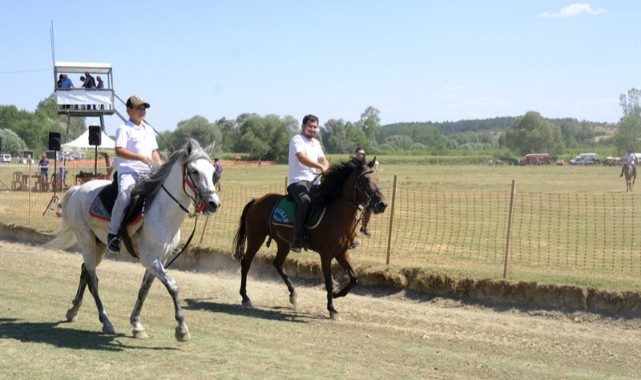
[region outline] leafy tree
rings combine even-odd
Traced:
[[[392,149],[403,150],[409,150],[414,143],[410,137],[402,135],[393,135],[385,139],[384,145]]]
[[[585,122],[580,123],[575,119],[564,119],[556,123],[559,127],[565,148],[574,148],[586,146],[595,146],[595,133],[593,128]]]
[[[175,149],[178,149],[184,145],[190,137],[198,141],[203,148],[215,143],[215,147],[212,153],[217,153],[222,152],[222,135],[218,126],[208,121],[205,117],[199,116],[194,116],[191,119],[180,121],[172,137],[172,142]]]
[[[19,152],[28,149],[25,143],[14,131],[7,129],[0,129],[0,137],[2,137],[3,143],[3,149],[2,153],[8,153],[16,156]]]
[[[34,114],[40,119],[38,120],[43,121],[48,119],[54,123],[49,125],[49,127],[57,126],[57,129],[50,131],[55,132],[61,132],[63,137],[64,137],[67,131],[67,124],[69,124],[68,136],[65,137],[70,141],[82,135],[87,130],[85,117],[69,117],[63,114],[58,114],[57,105],[54,94],[53,94],[38,103]],[[58,130],[61,126],[63,130]],[[48,137],[48,132],[45,133]]]
[[[621,94],[619,98],[620,100],[620,104],[623,110],[624,117],[630,115],[641,116],[641,90],[633,88],[628,91],[627,98],[625,94]]]
[[[545,120],[538,112],[530,111],[523,116],[518,118],[513,127],[506,131],[506,143],[507,147],[521,155],[530,153],[543,152],[549,153],[553,155],[559,154],[564,150],[559,127],[552,124]]]
[[[613,137],[615,141],[615,145],[620,152],[629,152],[627,151],[637,152],[641,151],[641,116],[634,114],[630,114],[624,116],[621,118],[619,128]]]
[[[269,115],[262,117],[255,114],[245,114],[239,118],[238,132],[240,136],[239,151],[249,153],[251,159],[273,160],[280,162],[287,162],[289,141],[292,135],[292,130],[297,130],[297,122],[293,117],[289,116],[281,118],[276,115]]]
[[[623,115],[619,123],[619,128],[613,137],[616,147],[622,152],[626,152],[630,151],[637,152],[641,151],[641,106],[640,102],[641,92],[633,87],[627,94],[620,94],[620,104],[623,110]]]
[[[237,126],[233,120],[229,120],[225,118],[221,118],[214,123],[221,130],[222,138],[221,145],[221,149],[226,152],[237,152],[237,144],[240,139]]]
[[[357,123],[358,127],[363,130],[367,139],[373,142],[376,142],[376,137],[380,129],[380,111],[370,105],[361,115],[360,119]]]
[[[355,151],[356,147],[363,147],[366,151],[370,150],[372,144],[367,139],[363,131],[350,122],[346,122],[342,119],[329,119],[324,125],[320,132],[322,142],[326,152],[335,154],[340,153],[344,153],[349,154]]]

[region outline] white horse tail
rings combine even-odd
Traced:
[[[66,192],[62,200],[62,213],[61,222],[57,229],[54,232],[55,238],[44,244],[43,248],[50,249],[65,249],[74,245],[77,240],[75,233],[66,216],[66,207],[70,198],[79,187],[74,186]]]

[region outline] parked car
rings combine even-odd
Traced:
[[[521,165],[541,165],[546,164],[546,165],[550,164],[550,158],[548,153],[533,153],[525,155],[525,156],[520,162]]]
[[[10,154],[2,154],[0,157],[0,162],[6,163],[10,163],[12,158]]]
[[[594,165],[598,164],[598,154],[594,153],[581,153],[573,159],[570,160],[570,164],[573,165]]]
[[[72,160],[83,160],[87,159],[86,154],[81,152],[70,152],[65,155],[66,159],[67,160],[71,161]]]

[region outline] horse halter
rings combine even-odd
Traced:
[[[356,204],[357,206],[362,205],[365,209],[372,208],[372,201],[379,201],[380,199],[379,195],[378,195],[381,191],[379,187],[377,186],[374,191],[370,192],[366,185],[362,181],[362,177],[367,174],[373,173],[373,169],[370,168],[365,170],[357,175],[354,187],[354,197],[357,203]],[[358,193],[362,194],[366,201],[359,201]]]

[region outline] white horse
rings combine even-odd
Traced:
[[[138,183],[132,191],[132,199],[138,194],[146,198],[142,223],[136,230],[128,229],[133,249],[146,269],[134,308],[130,317],[134,338],[148,338],[140,321],[140,312],[154,278],[158,278],[166,288],[173,299],[175,318],[178,323],[175,334],[177,341],[189,340],[190,336],[179,301],[177,282],[165,271],[165,265],[172,256],[180,240],[180,226],[187,215],[189,206],[192,202],[196,209],[207,214],[217,211],[222,204],[214,189],[213,178],[214,169],[207,154],[195,140],[190,140],[182,149],[176,152],[148,178]],[[103,333],[115,334],[114,328],[106,313],[99,295],[96,268],[102,260],[107,248],[106,244],[108,221],[90,216],[90,206],[97,195],[110,181],[91,181],[79,186],[74,186],[66,192],[62,201],[62,221],[55,233],[56,237],[45,245],[46,248],[68,248],[77,242],[83,254],[83,261],[78,289],[71,308],[66,313],[67,321],[74,321],[81,305],[84,292],[87,286],[96,303]]]

